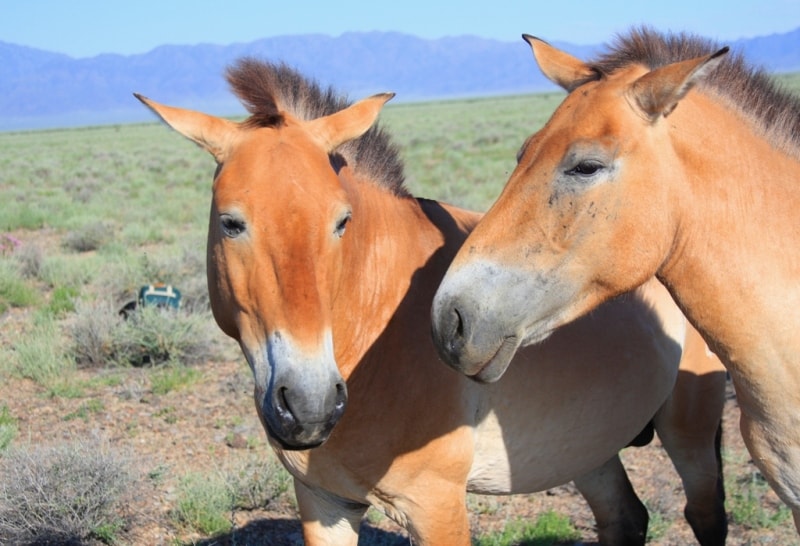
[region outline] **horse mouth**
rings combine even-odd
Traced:
[[[298,451],[311,449],[321,446],[327,439],[327,435],[323,438],[307,442],[295,442],[283,437],[276,433],[274,429],[267,423],[264,423],[267,435],[270,440],[278,445],[282,450],[289,451]]]
[[[470,377],[480,383],[490,383],[495,382],[500,379],[507,369],[519,346],[519,341],[517,336],[507,336],[503,340],[495,353],[481,368],[478,372]]]

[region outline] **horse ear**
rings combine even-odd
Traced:
[[[149,99],[139,94],[134,93],[134,96],[160,117],[166,124],[179,133],[197,144],[213,155],[219,165],[223,163],[240,133],[239,125],[234,122],[195,111],[163,105]]]
[[[540,69],[549,80],[570,92],[584,83],[598,79],[599,73],[575,57],[550,45],[543,40],[527,34],[522,34],[523,38],[531,47],[535,59]]]
[[[340,145],[364,134],[375,122],[384,104],[396,95],[393,93],[382,93],[362,100],[336,113],[309,121],[305,123],[306,127],[319,141],[326,151],[330,152]]]
[[[662,115],[666,117],[672,112],[679,102],[696,83],[708,75],[718,64],[722,60],[722,56],[730,50],[727,46],[714,53],[705,56],[669,64],[651,71],[641,77],[630,86],[628,93],[651,121],[655,121]]]

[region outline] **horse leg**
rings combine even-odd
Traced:
[[[646,508],[636,495],[618,456],[614,456],[602,466],[575,479],[574,483],[589,505],[595,517],[599,542],[604,545],[644,545],[649,518]]]
[[[323,491],[310,488],[295,478],[294,482],[296,496],[302,524],[304,539],[306,546],[357,546],[358,540],[359,526],[368,506],[360,504],[347,502]]]
[[[466,505],[466,489],[463,483],[420,479],[420,484],[403,492],[406,499],[396,499],[394,508],[405,515],[394,520],[405,524],[416,546],[471,546],[469,520]]]
[[[727,518],[724,506],[724,491],[721,455],[721,420],[725,395],[725,374],[720,365],[715,371],[699,374],[680,370],[672,395],[659,410],[654,419],[655,428],[664,447],[682,481],[687,501],[684,510],[684,514],[701,546],[725,545],[727,533]],[[715,358],[705,354],[705,345],[700,348],[703,354],[692,355],[689,345],[683,358]]]
[[[762,412],[759,419],[751,417],[750,407],[742,404],[741,399],[745,397],[737,390],[741,407],[740,427],[743,438],[754,463],[780,498],[791,509],[796,529],[800,534],[800,447],[791,440],[796,436],[798,427],[793,407],[780,414],[769,414]]]

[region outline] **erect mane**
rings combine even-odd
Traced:
[[[758,126],[767,138],[777,146],[797,154],[800,143],[800,97],[785,90],[762,68],[750,66],[740,53],[727,53],[713,74],[706,78],[700,87],[724,98],[741,111],[742,115],[751,120]],[[603,74],[608,74],[632,64],[642,64],[652,70],[671,63],[698,57],[716,52],[722,47],[711,40],[685,34],[660,34],[647,26],[631,30],[627,35],[618,36],[609,49],[597,59],[589,63],[596,70]]]
[[[227,68],[226,77],[232,90],[242,102],[251,115],[243,124],[253,127],[280,127],[284,122],[283,111],[299,119],[310,120],[340,111],[352,103],[331,88],[322,89],[318,83],[305,77],[284,63],[273,63],[252,58],[243,58]],[[340,164],[343,159],[351,168],[400,196],[411,196],[404,185],[404,168],[397,149],[387,133],[376,124],[361,137],[341,145],[330,155],[333,164]]]

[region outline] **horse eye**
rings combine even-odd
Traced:
[[[337,237],[342,238],[344,234],[346,227],[347,223],[351,220],[351,214],[352,213],[348,212],[340,219],[335,228],[334,233]]]
[[[585,177],[591,176],[595,174],[600,170],[604,168],[604,166],[601,162],[594,160],[583,160],[574,167],[566,171],[566,174]]]
[[[223,234],[227,237],[234,238],[242,234],[246,228],[245,222],[226,214],[220,216],[220,224]]]

